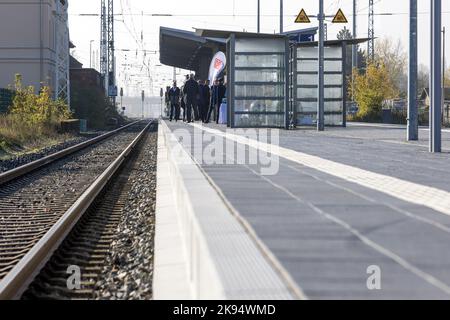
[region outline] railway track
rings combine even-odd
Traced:
[[[70,263],[78,262],[82,267],[81,259],[87,255],[101,261],[107,252],[106,247],[110,242],[119,219],[120,209],[127,191],[126,174],[135,163],[137,147],[156,123],[145,123],[141,122],[132,124],[120,130],[62,152],[58,155],[54,155],[0,176],[0,299],[15,299],[20,298],[47,262],[50,268],[45,268],[43,274],[51,270],[52,261],[59,261],[62,257]],[[88,298],[87,289],[71,293],[70,298]],[[75,249],[69,257],[64,257],[64,250],[83,247],[83,252],[79,255]],[[28,298],[39,294],[36,290],[37,286],[33,285],[34,290],[27,291]],[[46,284],[52,283],[59,276],[57,272]],[[87,272],[85,276],[92,277],[95,272]],[[78,235],[78,241],[73,235]],[[62,299],[68,296],[60,295]]]

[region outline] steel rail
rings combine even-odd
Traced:
[[[145,127],[133,141],[119,156],[95,181],[78,199],[66,212],[59,220],[33,247],[6,276],[0,283],[0,300],[10,300],[19,299],[23,293],[48,261],[59,246],[104,188],[109,181],[115,174],[138,143],[144,136],[147,131],[154,123],[154,120]]]
[[[24,165],[5,172],[0,174],[0,186],[6,183],[22,176],[47,165],[76,152],[86,148],[94,144],[109,138],[126,129],[142,121],[143,120],[139,120],[115,130],[109,132],[99,136],[76,145],[65,149],[47,156]]]

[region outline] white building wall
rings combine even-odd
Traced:
[[[57,92],[56,80],[57,76],[56,68],[57,62],[57,35],[61,33],[68,33],[67,19],[65,24],[58,23],[56,19],[63,13],[67,16],[68,0],[22,0],[18,1],[0,0],[0,88],[6,88],[14,82],[15,74],[22,74],[24,85],[34,86],[37,92],[41,83],[49,85]],[[67,55],[70,50],[67,46]],[[67,71],[69,67],[67,58]]]

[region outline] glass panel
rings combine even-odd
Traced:
[[[342,72],[342,60],[334,61],[325,60],[324,64],[325,72]]]
[[[343,78],[342,74],[327,74],[329,75],[325,75],[325,85],[342,85],[343,79]]]
[[[297,121],[297,125],[302,126],[313,126],[317,125],[317,114],[314,114],[310,115],[299,115]],[[326,115],[324,116],[325,120],[325,125],[328,126],[342,126],[343,124],[343,119],[342,115]]]
[[[283,85],[235,85],[235,96],[238,97],[285,97],[285,91],[284,93],[285,86]]]
[[[305,74],[297,74],[297,84],[300,85],[317,85],[318,80],[317,79],[317,75]]]
[[[302,113],[317,112],[317,102],[309,102],[297,101],[297,111],[298,113]]]
[[[285,39],[268,39],[246,38],[236,38],[235,45],[235,51],[238,52],[279,52],[284,53],[286,48],[285,47]]]
[[[315,74],[297,74],[297,84],[300,85],[317,85],[318,80],[318,76]],[[342,85],[342,75],[340,74],[326,74],[324,77],[325,85]]]
[[[284,72],[280,70],[235,70],[235,81],[238,82],[285,82],[284,76]]]
[[[298,88],[297,93],[297,99],[304,99],[317,98],[318,92],[317,93],[317,88]],[[343,95],[342,88],[325,88],[324,91],[324,95],[325,99],[342,99]]]
[[[241,100],[235,99],[235,111],[238,112],[284,112],[284,100],[266,100],[262,99],[252,100]]]
[[[325,51],[325,58],[342,58],[342,48],[340,47],[326,47],[324,53]]]
[[[298,99],[302,99],[317,98],[318,93],[317,92],[317,88],[298,88],[297,91],[297,97]]]
[[[325,99],[342,99],[343,97],[343,92],[342,88],[325,88],[324,91]]]
[[[318,49],[314,47],[299,47],[297,50],[297,57],[300,58],[317,58],[318,54]]]
[[[325,102],[325,112],[343,112],[343,105],[342,101],[329,101]]]
[[[259,67],[263,68],[270,67],[284,67],[285,62],[284,55],[249,55],[237,54],[235,58],[235,67]]]
[[[300,71],[308,72],[317,71],[318,67],[318,65],[317,60],[298,60],[297,65],[297,70]]]
[[[297,101],[297,112],[300,113],[307,113],[312,112],[316,113],[317,111],[317,102],[313,101],[314,102],[309,102]],[[340,101],[325,101],[324,106],[325,104],[325,112],[343,112],[343,103]]]
[[[317,58],[318,54],[318,48],[316,47],[299,47],[297,50],[297,54],[298,58]],[[326,58],[342,58],[342,48],[340,47],[325,47],[324,56]]]
[[[342,126],[343,124],[343,116],[341,115],[325,115],[325,125],[332,126]]]
[[[284,115],[235,115],[235,125],[238,127],[284,127]]]
[[[318,68],[318,65],[317,60],[298,60],[297,65],[297,71],[302,72],[317,72]],[[324,65],[326,73],[327,72],[342,72],[342,61],[333,61],[325,60]]]
[[[317,117],[315,114],[301,115],[302,114],[298,115],[297,124],[297,125],[302,126],[312,126],[317,124]]]

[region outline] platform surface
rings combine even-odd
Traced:
[[[278,169],[275,175],[261,175],[262,164],[240,164],[206,163],[198,158],[200,165],[230,203],[249,224],[303,291],[309,299],[450,299],[450,293],[450,131],[443,131],[443,147],[445,152],[441,154],[429,154],[427,147],[428,130],[421,128],[419,142],[409,143],[405,141],[405,127],[396,126],[352,124],[347,128],[332,128],[321,134],[311,130],[279,131],[279,143],[283,150],[278,160]],[[225,126],[176,123],[166,122],[172,131],[181,137],[188,132],[193,137],[206,132],[219,136],[226,130]],[[381,289],[370,290],[372,282],[373,270],[379,270]],[[199,146],[191,147],[187,140],[182,143],[197,159]],[[255,153],[256,149],[238,143],[239,148]],[[202,141],[200,149],[207,147],[212,141]],[[224,155],[224,159],[238,156],[234,153]],[[284,154],[294,155],[285,159]]]

